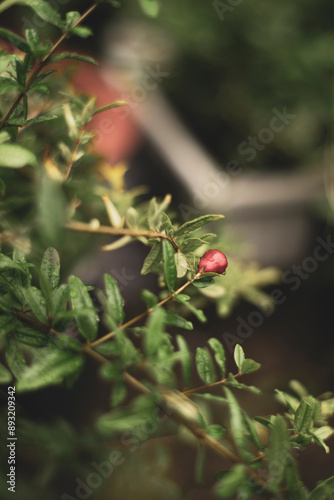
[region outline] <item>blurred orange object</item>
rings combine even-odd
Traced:
[[[93,148],[98,155],[104,157],[111,165],[116,164],[121,161],[129,159],[140,143],[140,131],[129,110],[125,110],[121,107],[103,112],[95,115],[86,129],[97,135],[92,142]],[[123,100],[121,92],[106,84],[101,75],[101,69],[86,63],[80,63],[73,76],[72,83],[76,92],[89,95],[96,96],[96,107],[100,107],[119,100]]]

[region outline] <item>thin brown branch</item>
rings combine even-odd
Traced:
[[[216,382],[207,384],[191,389],[181,392],[186,396],[187,396],[193,393],[196,393],[203,390],[223,385],[229,380],[226,377]],[[244,374],[241,372],[239,372],[233,376],[235,379],[239,377]]]
[[[10,117],[20,102],[44,67],[46,66],[52,56],[56,52],[59,47],[68,36],[68,33],[63,33],[60,37],[55,43],[46,56],[39,62],[30,75],[25,84],[24,90],[20,91],[14,100],[12,104],[4,116],[0,121],[0,130],[5,126],[7,121]],[[97,7],[99,5],[95,2],[73,25],[72,27],[75,27],[82,23]]]
[[[118,236],[128,236],[139,237],[154,238],[165,239],[169,241],[173,246],[175,250],[178,250],[178,247],[174,239],[163,233],[157,231],[143,230],[137,230],[126,228],[117,228],[109,226],[102,226],[104,225],[96,226],[91,224],[78,221],[70,221],[64,225],[68,229],[74,231],[88,233],[109,235]]]
[[[160,307],[167,303],[168,301],[172,300],[186,289],[196,279],[201,275],[198,273],[190,280],[189,280],[177,290],[158,303],[156,306]],[[118,327],[123,330],[135,324],[153,312],[154,308],[148,308],[147,310],[133,318],[127,322]],[[111,338],[115,335],[115,331],[112,331],[100,338],[92,342],[87,344],[92,348],[97,346],[103,343]]]

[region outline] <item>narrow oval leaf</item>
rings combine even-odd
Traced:
[[[26,368],[26,361],[23,352],[20,350],[16,341],[12,336],[8,336],[6,340],[6,353],[5,351],[6,360],[11,371],[16,378],[20,378],[22,374]]]
[[[107,105],[97,108],[93,111],[93,116],[97,114],[105,111],[123,106],[127,104],[127,102],[123,101],[117,101]]]
[[[40,17],[47,22],[60,28],[64,25],[59,14],[47,1],[43,0],[20,0],[20,3],[23,3],[31,7],[37,14]]]
[[[294,427],[297,432],[304,432],[308,431],[312,422],[313,410],[313,406],[304,400],[303,399],[299,405],[296,411],[295,416]]]
[[[121,294],[119,288],[117,281],[111,275],[105,274],[104,276],[106,293],[107,299],[107,306],[110,314],[115,323],[119,324],[123,323],[125,315],[123,305],[123,299]]]
[[[237,366],[240,372],[241,372],[242,364],[243,363],[245,359],[245,355],[243,349],[240,344],[236,344],[234,352],[234,359]]]
[[[7,41],[22,51],[28,53],[30,52],[30,48],[29,46],[24,39],[12,32],[3,28],[0,28],[0,37]],[[1,7],[0,5],[0,12],[2,12],[3,5],[7,2],[3,2]]]
[[[202,227],[204,225],[217,220],[224,218],[224,216],[223,215],[213,214],[209,214],[197,218],[182,225],[175,231],[175,236],[177,236],[187,234],[195,231]]]
[[[93,58],[79,54],[66,52],[64,53],[58,54],[54,56],[50,59],[50,63],[54,63],[64,59],[73,59],[92,64],[99,67],[100,66],[98,62],[93,59]]]
[[[57,321],[58,316],[59,316],[66,311],[67,307],[67,303],[69,299],[70,295],[70,292],[69,285],[65,284],[63,284],[54,292],[52,300],[53,306],[53,311],[55,322]]]
[[[58,286],[60,278],[60,258],[58,253],[55,248],[49,247],[44,254],[42,261],[40,270],[42,275],[47,283],[48,283],[51,290],[54,291]]]
[[[144,345],[145,352],[149,358],[154,356],[161,344],[163,335],[163,328],[165,317],[165,311],[160,307],[156,307],[153,312],[152,312],[148,321],[147,328]]]
[[[240,485],[248,480],[246,473],[246,468],[243,464],[239,464],[235,466],[230,470],[226,472],[223,477],[215,487],[214,489],[217,497],[222,498],[229,498],[240,490]]]
[[[0,167],[13,168],[19,168],[23,167],[27,165],[36,166],[37,162],[35,155],[30,151],[16,144],[9,144],[5,143],[0,145]]]
[[[124,400],[127,395],[127,388],[123,381],[117,381],[114,385],[114,386],[112,390],[111,404],[113,408],[120,405]]]
[[[143,289],[141,293],[141,298],[146,304],[149,308],[154,307],[158,302],[158,297],[147,289]]]
[[[15,338],[18,342],[34,347],[44,347],[48,345],[49,341],[49,337],[45,334],[31,328],[22,326],[15,327]]]
[[[91,299],[85,285],[83,283],[79,278],[72,275],[69,279],[70,294],[72,306],[74,313],[77,326],[81,334],[89,341],[93,341],[96,337],[98,329],[98,316],[94,307]]]
[[[251,373],[258,370],[261,366],[261,364],[249,358],[246,358],[242,363],[240,372],[241,371],[244,375],[245,374]]]
[[[176,269],[174,257],[174,250],[171,244],[168,240],[164,239],[162,243],[163,255],[164,265],[164,269],[166,284],[169,290],[170,291],[174,291],[176,280],[177,275],[176,273]]]
[[[212,359],[210,353],[204,348],[198,347],[196,351],[196,363],[198,374],[205,384],[209,384],[214,383],[217,379]]]
[[[215,360],[220,369],[222,376],[224,377],[226,372],[225,367],[225,353],[223,345],[219,342],[219,340],[215,338],[212,338],[208,340],[208,345],[212,348],[215,354]]]
[[[188,330],[193,330],[193,324],[177,314],[173,313],[170,311],[166,310],[165,313],[165,323],[170,325]]]
[[[334,476],[331,477],[321,482],[310,494],[307,498],[309,499],[307,500],[328,500],[333,498],[334,494]]]
[[[220,425],[216,424],[211,424],[206,427],[206,430],[209,435],[215,439],[217,439],[217,440],[222,438],[226,435],[227,429],[224,427]]]
[[[187,344],[185,340],[181,335],[177,335],[176,338],[179,350],[181,354],[181,361],[183,377],[184,384],[185,388],[189,387],[190,383],[191,371],[191,356],[188,345]]]
[[[271,417],[271,433],[270,431],[268,446],[265,452],[268,461],[269,481],[269,489],[274,492],[278,492],[283,478],[286,464],[291,460],[289,451],[290,445],[288,438],[287,428],[283,416],[278,415]]]
[[[151,249],[149,253],[145,259],[143,265],[141,272],[142,275],[149,273],[151,268],[155,265],[159,264],[161,262],[163,253],[162,251],[162,247],[161,243],[156,243]]]
[[[181,278],[186,275],[186,274],[188,270],[188,263],[186,258],[182,253],[178,252],[174,254],[175,262],[177,273],[177,277],[180,278]]]
[[[246,435],[242,410],[239,405],[238,401],[230,390],[226,386],[224,389],[226,394],[227,400],[229,404],[230,410],[230,425],[234,441],[237,448],[240,454],[245,461],[248,462],[254,458],[248,449],[248,444]]]
[[[46,300],[42,293],[38,288],[31,286],[27,288],[22,288],[22,291],[27,302],[31,308],[33,313],[34,313],[38,320],[44,324],[47,324],[48,320],[47,310],[46,305]]]
[[[83,362],[82,357],[76,353],[63,349],[55,349],[51,350],[47,350],[39,355],[32,365],[26,368],[22,375],[17,383],[17,390],[21,392],[25,391],[38,389],[45,386],[62,382],[67,376],[75,374],[82,368]]]

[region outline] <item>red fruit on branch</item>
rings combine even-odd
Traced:
[[[201,274],[205,273],[212,272],[220,274],[224,273],[228,265],[227,259],[224,253],[216,249],[212,249],[205,252],[199,261],[198,270]]]

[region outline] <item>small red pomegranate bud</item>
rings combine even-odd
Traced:
[[[205,252],[201,258],[199,262],[198,270],[201,274],[209,272],[212,272],[220,274],[224,273],[228,265],[227,259],[224,253],[216,249],[212,249]]]

